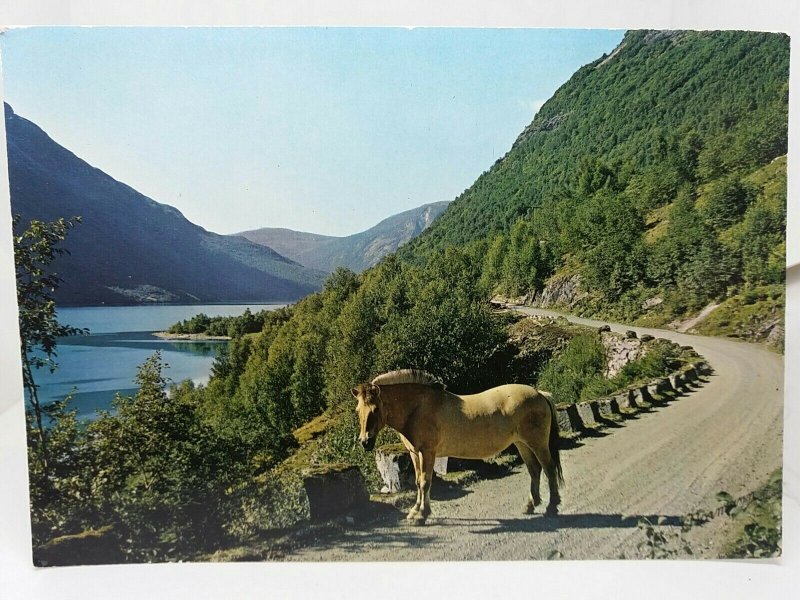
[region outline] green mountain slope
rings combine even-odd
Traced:
[[[535,296],[555,274],[581,274],[588,311],[625,306],[617,317],[636,318],[639,299],[668,296],[671,313],[678,314],[730,293],[735,286],[777,282],[783,276],[774,272],[758,274],[754,263],[767,260],[785,229],[785,201],[755,207],[763,187],[747,179],[749,174],[787,152],[789,41],[787,35],[744,32],[668,32],[636,31],[627,33],[616,50],[579,69],[543,107],[507,153],[454,202],[430,229],[399,251],[403,258],[418,263],[448,247],[486,243],[482,281],[502,294]],[[758,253],[745,247],[743,235],[761,239]],[[739,222],[748,230],[737,237],[724,232]],[[710,194],[711,204],[701,201]]]
[[[342,266],[358,272],[375,265],[381,259],[424,231],[447,208],[448,202],[438,202],[425,205],[388,217],[369,229],[359,233],[343,237],[327,236],[278,228],[263,228],[244,232],[237,234],[256,243],[270,247],[285,256],[307,267],[331,273],[338,267]]]
[[[587,159],[624,162],[629,169],[658,168],[671,144],[683,142],[704,149],[705,169],[712,174],[727,165],[762,164],[786,151],[789,40],[785,35],[735,32],[660,32],[630,31],[615,51],[579,69],[543,106],[531,124],[518,137],[511,150],[450,205],[448,210],[413,247],[424,249],[447,243],[464,243],[508,228],[540,202],[547,203],[573,185]],[[736,148],[718,148],[719,153],[728,152],[722,165],[712,146],[724,144],[730,138],[736,138]]]

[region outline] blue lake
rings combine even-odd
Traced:
[[[158,339],[151,332],[165,330],[172,324],[201,313],[211,316],[234,316],[242,314],[248,308],[253,312],[278,309],[285,304],[263,305],[158,305],[123,307],[71,307],[58,309],[58,322],[76,327],[89,329],[90,335],[63,338],[59,341],[56,360],[59,366],[52,374],[43,368],[34,374],[40,387],[39,396],[43,404],[61,399],[73,392],[71,407],[78,410],[78,418],[93,418],[97,409],[109,409],[116,392],[131,396],[136,390],[134,379],[139,365],[157,350],[161,350],[163,360],[169,366],[163,374],[175,383],[191,378],[196,383],[207,383],[215,356],[227,342],[188,341],[173,341]]]

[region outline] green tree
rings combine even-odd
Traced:
[[[713,183],[707,193],[701,214],[711,226],[717,229],[727,228],[740,219],[756,195],[756,189],[742,181],[737,175],[729,175]]]
[[[167,380],[162,371],[167,367],[158,350],[140,366],[136,379],[139,389],[133,397],[118,396],[114,403],[116,414],[104,413],[88,427],[91,449],[100,468],[95,487],[104,520],[113,524],[122,538],[129,539],[129,550],[135,559],[162,559],[216,548],[226,538],[225,527],[233,509],[226,491],[242,477],[246,467],[241,448],[217,435],[201,418],[200,407],[201,396],[189,381],[167,392]]]
[[[33,220],[23,232],[16,233],[19,217],[15,216],[13,222],[15,232],[13,236],[20,335],[23,381],[34,416],[37,442],[29,450],[40,459],[45,479],[48,473],[49,452],[43,419],[43,411],[38,395],[38,387],[34,375],[35,370],[42,368],[56,369],[56,349],[58,337],[80,334],[86,331],[58,323],[53,295],[62,281],[50,267],[57,257],[68,251],[59,245],[65,240],[70,229],[80,222],[80,218],[60,219],[50,223]]]

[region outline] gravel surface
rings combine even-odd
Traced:
[[[756,345],[719,338],[700,337],[675,332],[611,324],[612,329],[623,332],[630,329],[693,346],[716,370],[701,385],[673,402],[632,419],[598,437],[588,438],[562,453],[566,486],[562,492],[561,515],[555,518],[522,515],[529,479],[525,469],[518,466],[510,476],[478,482],[456,494],[437,500],[436,482],[432,490],[432,514],[426,526],[407,525],[401,513],[391,514],[376,523],[360,525],[357,519],[344,529],[312,541],[288,555],[285,560],[328,561],[502,560],[545,559],[554,555],[566,559],[608,559],[640,557],[636,547],[645,538],[637,523],[640,516],[651,518],[665,517],[665,531],[678,532],[681,517],[691,512],[717,508],[715,494],[723,489],[738,498],[765,483],[770,473],[782,465],[783,357]],[[602,322],[569,317],[576,322],[599,327]],[[549,311],[521,308],[522,313],[556,315]]]

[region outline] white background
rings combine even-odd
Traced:
[[[19,359],[5,144],[0,144],[0,457],[0,599],[56,597],[60,599],[151,598],[384,598],[518,597],[673,598],[785,598],[800,588],[800,525],[799,514],[797,410],[799,379],[797,369],[787,368],[785,407],[784,526],[783,559],[755,564],[743,561],[667,562],[619,561],[468,563],[182,564],[34,569],[31,564],[21,377]],[[302,0],[247,2],[165,2],[161,0],[120,1],[98,6],[98,0],[0,0],[0,27],[41,25],[212,26],[339,26],[350,25],[399,26],[655,28],[674,29],[741,29],[784,32],[800,36],[800,12],[794,0],[641,1],[550,0],[546,2],[438,1],[389,2]],[[788,265],[798,265],[797,147],[798,51],[791,45]],[[787,365],[798,357],[800,266],[789,271],[787,318]],[[6,136],[0,119],[0,141]]]

